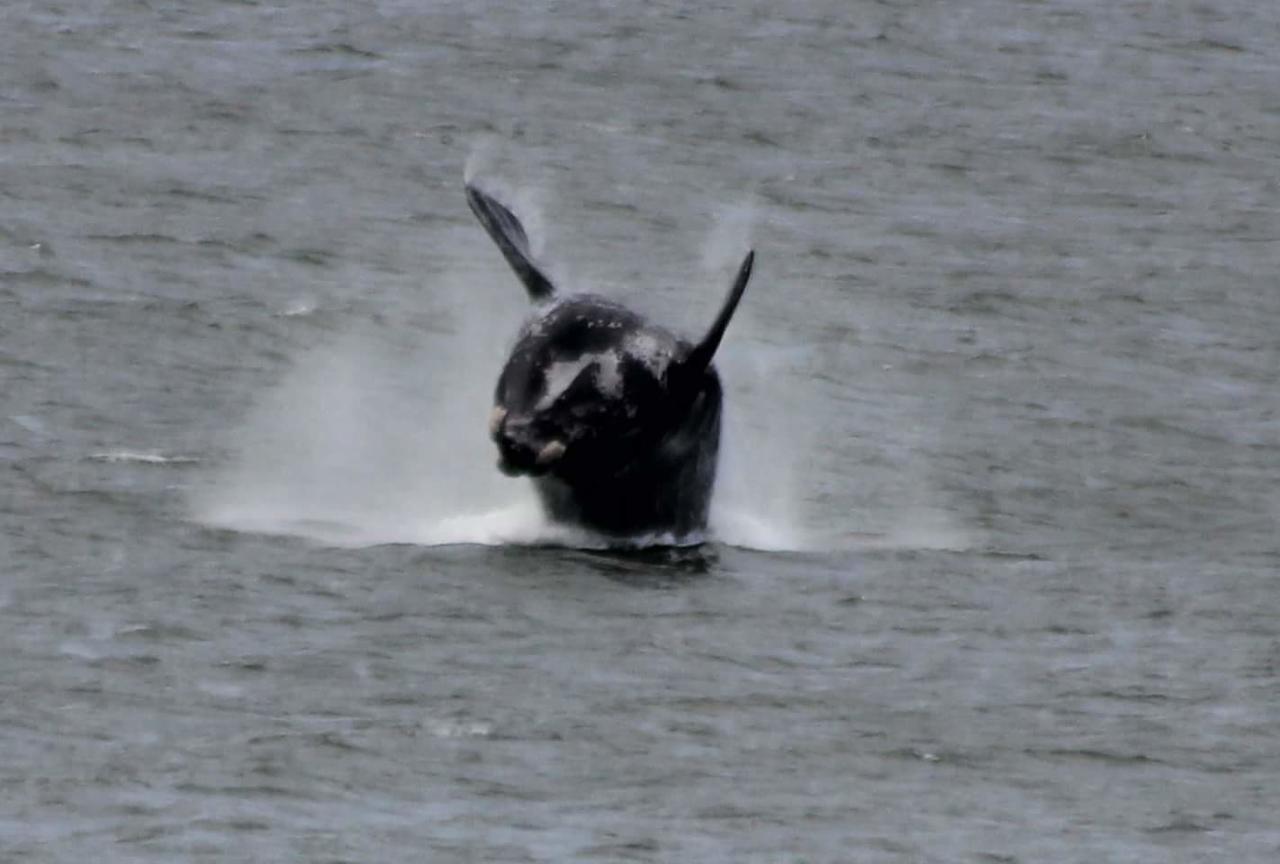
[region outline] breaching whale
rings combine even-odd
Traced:
[[[755,251],[749,251],[715,320],[699,342],[692,344],[615,302],[590,294],[560,295],[533,257],[524,227],[509,208],[468,182],[465,195],[472,210],[524,286],[536,309],[520,330],[497,382],[489,430],[499,452],[498,466],[505,474],[529,476],[551,520],[619,539],[668,534],[675,543],[696,540],[706,527],[718,459],[723,391],[712,360],[750,278]]]

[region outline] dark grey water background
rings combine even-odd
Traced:
[[[765,4],[6,2],[0,26],[0,860],[37,861],[1273,862],[1280,859],[1280,396],[1280,193],[1280,8],[1269,2],[872,2]],[[617,295],[680,329],[704,327],[748,238],[760,251],[757,275],[722,360],[733,400],[719,537],[698,556],[631,560],[502,542],[530,538],[527,517],[492,512],[522,494],[490,468],[483,404],[523,297],[467,211],[459,188],[467,160],[476,174],[515,194],[564,282]]]

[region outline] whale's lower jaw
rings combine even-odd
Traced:
[[[681,425],[643,457],[631,462],[622,472],[598,476],[582,475],[569,481],[552,473],[531,478],[549,518],[557,522],[613,538],[628,538],[652,534],[686,537],[706,531],[718,459],[722,397],[718,379],[711,371],[706,389]]]

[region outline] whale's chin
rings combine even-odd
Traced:
[[[508,476],[523,476],[536,477],[544,475],[560,465],[567,450],[566,444],[560,439],[552,439],[535,451],[528,447],[514,445],[500,432],[498,436],[499,454],[497,466],[501,472]]]
[[[526,464],[512,461],[500,455],[497,461],[497,466],[500,472],[509,477],[538,477],[547,474],[550,466],[542,466],[535,464]]]

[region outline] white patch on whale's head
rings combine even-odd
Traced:
[[[654,332],[646,330],[638,330],[628,334],[624,342],[624,348],[626,355],[641,363],[657,379],[662,379],[672,359],[674,346],[667,340],[659,338]]]
[[[620,368],[620,357],[616,351],[609,350],[599,353],[596,358],[597,366],[595,373],[595,380],[597,387],[602,394],[611,398],[620,398],[623,393],[623,381]]]
[[[595,360],[596,355],[584,354],[573,359],[553,362],[544,371],[545,384],[543,393],[534,407],[534,411],[544,411],[551,407]]]
[[[614,349],[595,353],[585,353],[574,359],[554,362],[545,371],[545,390],[534,407],[535,411],[544,411],[551,407],[578,379],[586,371],[592,375],[595,388],[603,398],[617,399],[623,395],[623,382],[620,366],[620,357]]]

